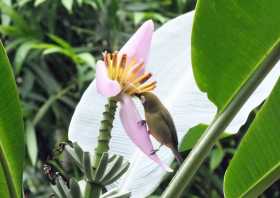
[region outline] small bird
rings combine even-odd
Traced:
[[[180,154],[178,150],[178,140],[175,125],[172,118],[170,114],[166,108],[161,102],[158,97],[154,94],[150,92],[144,92],[146,93],[142,93],[137,97],[139,97],[144,107],[145,113],[145,122],[144,119],[142,124],[146,123],[148,127],[149,133],[161,144],[159,148],[153,151],[151,154],[153,154],[158,151],[161,146],[164,145],[170,148],[175,156],[175,157],[179,164],[183,163],[183,159]]]

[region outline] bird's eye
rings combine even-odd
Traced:
[[[142,104],[144,104],[146,100],[144,96],[142,96],[140,97]]]

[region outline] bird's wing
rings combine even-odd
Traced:
[[[177,146],[178,144],[178,140],[176,128],[173,120],[170,113],[169,113],[167,109],[163,108],[162,107],[160,114],[162,118],[167,124],[172,136],[173,141]]]

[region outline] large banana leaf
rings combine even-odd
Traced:
[[[238,149],[227,170],[225,177],[225,194],[227,198],[246,197],[256,197],[275,181],[280,178],[280,153],[279,149],[280,141],[280,130],[279,126],[280,114],[280,80],[279,80],[268,100],[265,103],[262,109],[258,113],[254,122],[245,136],[242,140]]]
[[[195,78],[201,90],[206,92],[211,101],[215,103],[219,110],[222,110],[231,100],[236,93],[260,66],[262,62],[266,59],[279,41],[280,35],[280,24],[279,26],[280,17],[279,12],[280,4],[280,0],[260,0],[256,1],[230,0],[216,0],[206,1],[200,0],[197,4],[192,36],[192,61],[194,70]]]
[[[1,81],[0,86],[0,198],[9,198],[11,197],[16,198],[20,198],[22,193],[22,177],[24,157],[24,144],[23,123],[20,104],[17,90],[11,67],[4,49],[2,43],[0,43],[0,77]]]

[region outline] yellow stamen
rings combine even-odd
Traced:
[[[138,88],[132,85],[130,85],[126,90],[125,92],[129,95],[134,95],[135,93],[139,93],[139,90],[137,89]]]
[[[141,93],[151,91],[156,88],[156,82],[154,81],[149,83],[143,84],[143,85],[139,87],[139,92]]]
[[[141,76],[135,79],[132,83],[133,84],[138,84],[136,83],[142,84],[146,82],[147,80],[151,78],[152,74],[150,73],[146,73]]]
[[[127,60],[127,56],[125,53],[121,58],[118,68],[117,75],[117,80],[120,81],[122,77],[125,66],[126,68]]]
[[[132,66],[134,66],[137,62],[135,58],[132,58],[129,63],[125,68],[124,66],[124,69],[120,78],[121,85],[122,84],[124,84],[128,79],[128,74]]]
[[[106,52],[106,50],[103,54],[103,57],[105,65],[107,66],[108,72],[109,77],[112,78],[113,76],[112,77],[113,71],[113,70],[111,58],[111,54]]]
[[[114,52],[112,55],[112,75],[113,73],[112,78],[115,80],[117,78],[118,66],[118,56],[117,52]]]
[[[152,82],[146,83],[152,76],[152,74],[147,72],[143,74],[141,73],[144,69],[144,63],[142,62],[139,63],[135,58],[130,58],[129,62],[127,59],[128,59],[126,54],[121,55],[116,52],[115,52],[111,54],[106,52],[105,51],[103,55],[104,59],[104,63],[106,64],[108,71],[109,78],[113,80],[117,80],[121,86],[122,88],[122,92],[131,95],[142,93],[148,91],[152,91],[156,86],[156,82]]]
[[[133,69],[131,72],[131,73],[136,74],[138,74],[144,67],[144,63],[143,62],[139,64],[134,68]]]

